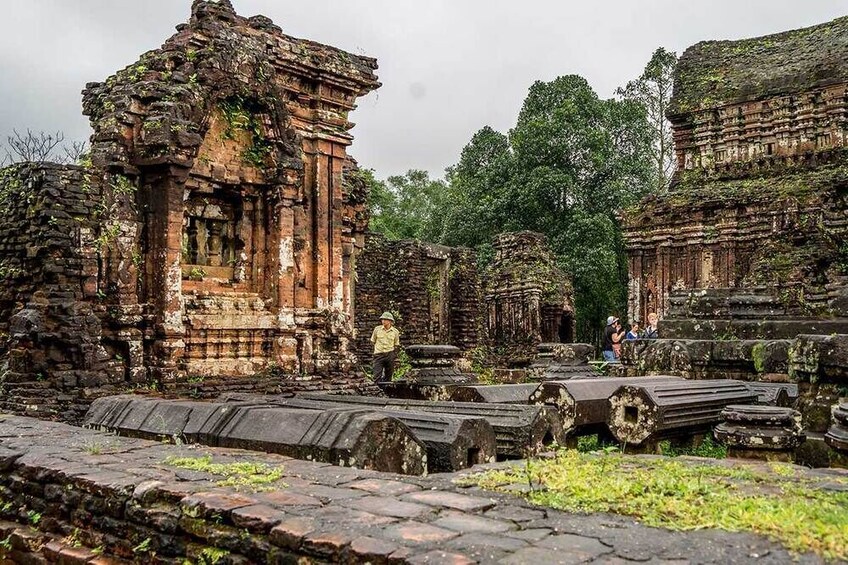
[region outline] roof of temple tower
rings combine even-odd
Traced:
[[[680,58],[674,85],[674,94],[669,111],[670,116],[678,115],[739,102],[786,94],[793,94],[842,82],[848,82],[848,16],[823,24],[761,37],[732,41],[705,41],[688,48]]]
[[[354,125],[347,121],[347,113],[355,108],[356,98],[381,87],[376,77],[377,61],[373,58],[352,54],[330,46],[288,36],[266,16],[244,17],[237,15],[229,1],[194,0],[190,21],[177,27],[177,32],[158,49],[147,52],[136,62],[101,83],[89,83],[83,93],[83,107],[93,126],[92,159],[96,166],[129,171],[138,166],[164,163],[190,166],[202,141],[210,111],[218,102],[235,97],[251,99],[292,117],[295,130],[350,141],[348,130]]]

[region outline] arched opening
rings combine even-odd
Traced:
[[[573,312],[566,311],[568,312],[563,312],[560,321],[558,335],[560,343],[574,343],[576,338],[575,331],[576,321]]]

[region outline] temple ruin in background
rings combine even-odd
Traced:
[[[363,359],[369,359],[372,347],[369,341],[371,330],[384,310],[391,310],[396,313],[404,344],[446,344],[455,346],[466,353],[478,346],[487,346],[493,360],[505,366],[518,360],[527,363],[535,356],[538,343],[572,343],[575,338],[574,300],[571,279],[557,267],[555,258],[544,235],[532,232],[515,232],[498,235],[493,242],[494,255],[490,264],[480,269],[475,251],[409,240],[389,241],[379,234],[369,234],[365,248],[358,260],[355,302],[357,315],[358,351]]]
[[[535,356],[535,348],[540,343],[574,343],[576,324],[572,280],[558,268],[554,255],[544,235],[533,232],[504,233],[496,237],[494,243],[495,256],[484,281],[488,341],[496,348],[515,349],[529,359]]]
[[[0,408],[49,416],[65,410],[72,420],[90,396],[153,384],[177,391],[261,389],[267,385],[258,374],[277,370],[323,387],[356,385],[353,368],[353,267],[367,227],[366,187],[349,173],[356,165],[345,153],[352,140],[348,116],[358,98],[377,88],[376,60],[286,35],[266,17],[238,17],[229,1],[195,1],[190,21],[163,45],[101,83],[86,85],[83,107],[94,129],[90,162],[78,167],[28,163],[4,171],[0,184],[3,199],[0,262],[5,283],[0,294],[0,324],[9,337],[3,348],[9,363]]]

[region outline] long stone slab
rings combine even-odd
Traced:
[[[682,339],[702,339],[706,336],[731,335],[741,340],[790,340],[801,334],[812,334],[829,335],[834,333],[841,334],[848,332],[848,319],[843,318],[833,319],[800,318],[788,319],[722,319],[710,318],[706,319],[692,318],[675,319],[667,318],[662,321],[662,335]]]
[[[722,421],[721,413],[726,406],[734,404],[757,404],[757,395],[744,382],[731,380],[703,380],[695,381],[663,382],[626,385],[619,388],[609,397],[608,429],[619,442],[637,446],[649,441],[653,441],[668,437],[706,431]]]
[[[461,402],[489,403],[506,404],[530,404],[530,396],[539,388],[539,383],[523,384],[483,385],[457,387],[450,392],[450,401]]]
[[[607,422],[609,414],[609,397],[622,385],[683,381],[681,377],[665,376],[653,377],[611,378],[595,378],[584,380],[549,381],[541,383],[535,392],[530,396],[530,400],[536,404],[552,406],[558,411],[565,433],[575,435],[587,435],[607,431]]]
[[[302,398],[332,403],[343,403],[373,407],[409,410],[419,412],[468,415],[482,417],[491,424],[495,432],[497,443],[497,453],[499,458],[521,458],[541,451],[555,443],[563,444],[565,437],[560,420],[555,410],[544,406],[531,406],[477,403],[447,402],[437,402],[312,393],[305,393],[298,396]]]
[[[166,400],[124,396],[102,398],[95,401],[85,419],[86,426],[144,439],[160,439],[164,437],[182,437],[208,445],[256,450],[334,464],[395,473],[419,475],[427,472],[426,446],[400,421],[386,414],[363,408],[359,410],[329,408],[323,411],[290,408],[265,404],[221,404]]]
[[[367,409],[391,416],[404,423],[411,431],[427,448],[428,471],[432,473],[458,471],[477,464],[494,462],[496,458],[496,438],[494,430],[487,420],[481,417],[455,414],[442,414],[367,407]],[[263,397],[271,400],[271,404],[293,408],[312,410],[361,410],[362,406],[350,404],[325,402],[300,398]],[[251,395],[232,395],[224,397],[233,400],[251,399]]]

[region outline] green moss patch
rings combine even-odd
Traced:
[[[812,551],[828,559],[847,559],[848,552],[848,492],[829,491],[822,488],[824,480],[805,476],[791,465],[772,464],[767,467],[741,466],[678,459],[630,457],[612,453],[588,454],[571,450],[559,452],[555,459],[529,461],[524,465],[469,477],[467,482],[492,490],[500,490],[509,485],[522,484],[532,487],[526,496],[532,503],[571,512],[608,512],[634,517],[649,526],[678,530],[713,528],[734,532],[752,532],[773,538],[794,552]],[[848,479],[832,479],[828,481],[848,484]]]
[[[200,457],[169,457],[163,462],[169,466],[194,471],[202,472],[222,477],[216,484],[221,487],[230,487],[249,490],[256,492],[271,490],[275,488],[283,488],[288,485],[279,482],[283,475],[283,470],[279,468],[274,468],[261,463],[249,462],[225,463],[214,463],[210,454]]]
[[[671,114],[680,114],[718,106],[736,101],[805,91],[842,81],[848,77],[848,69],[844,63],[845,54],[848,49],[848,18],[843,17],[818,25],[761,37],[732,41],[705,41],[688,48],[680,59],[675,78],[674,96],[670,108]]]

